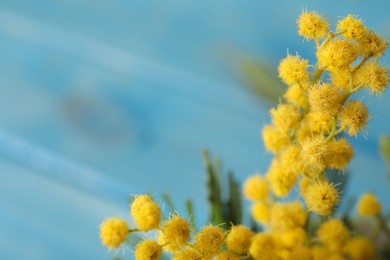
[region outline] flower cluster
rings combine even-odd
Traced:
[[[135,259],[140,260],[148,260],[159,259],[164,251],[171,254],[173,259],[179,260],[214,259],[222,260],[247,259],[311,259],[315,260],[326,259],[376,259],[377,255],[376,248],[371,240],[363,236],[351,232],[343,220],[332,215],[342,199],[337,185],[328,180],[329,169],[344,171],[354,156],[354,151],[346,136],[355,136],[365,131],[370,116],[366,105],[360,100],[352,100],[353,95],[363,89],[378,95],[382,94],[390,82],[388,69],[379,63],[389,44],[384,38],[365,26],[363,22],[355,16],[349,15],[338,22],[335,33],[330,30],[330,25],[326,19],[317,13],[304,11],[298,19],[298,33],[307,39],[314,40],[316,46],[317,66],[311,66],[309,61],[299,56],[290,54],[279,63],[279,76],[288,87],[284,97],[285,101],[269,111],[272,123],[263,128],[262,132],[265,148],[275,155],[265,175],[257,174],[249,177],[244,184],[243,191],[246,197],[252,201],[252,216],[263,228],[261,232],[255,232],[242,225],[234,225],[227,231],[218,226],[210,225],[203,227],[199,232],[195,232],[189,221],[176,214],[166,221],[162,221],[160,207],[149,195],[137,196],[129,207],[136,226],[131,230],[126,220],[114,217],[105,220],[101,225],[101,238],[103,245],[116,250],[124,243],[129,233],[156,230],[156,239],[148,239],[141,242],[135,247]],[[382,206],[373,193],[367,193],[362,196],[358,205],[360,215],[382,219]],[[299,186],[302,200],[289,201],[285,199],[295,186]],[[318,221],[313,230],[311,223],[314,218]]]

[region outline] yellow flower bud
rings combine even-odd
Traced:
[[[204,254],[215,254],[219,252],[221,247],[225,240],[225,234],[224,230],[218,227],[214,226],[206,226],[196,235],[195,240],[194,249],[195,249]]]
[[[329,150],[328,145],[324,136],[320,135],[312,138],[308,138],[304,140],[302,144],[302,148],[300,156],[302,161],[304,165],[304,170],[308,172],[321,172],[325,170],[328,163],[329,154]]]
[[[109,247],[107,248],[117,249],[126,239],[129,232],[129,226],[126,220],[119,218],[115,217],[111,217],[111,218],[105,220],[100,226],[100,236],[103,245]]]
[[[356,136],[361,130],[365,128],[369,119],[369,114],[368,110],[366,106],[363,102],[359,101],[355,101],[353,100],[348,102],[348,103],[343,110],[342,108],[340,115],[339,114],[340,126],[341,128],[347,130],[347,133],[351,136]]]
[[[275,195],[280,197],[287,196],[293,186],[296,182],[300,172],[290,170],[291,165],[283,164],[280,160],[274,160],[267,172],[266,177],[270,184],[271,188]]]
[[[307,204],[309,210],[314,212],[320,215],[326,216],[331,214],[339,203],[340,201],[340,197],[339,193],[335,187],[330,183],[326,181],[321,181],[312,184],[308,187],[305,198],[304,198]]]
[[[152,240],[145,240],[141,242],[135,247],[135,259],[138,260],[155,260],[160,259],[160,257],[162,253],[162,248],[156,241]]]
[[[343,252],[350,258],[348,259],[357,260],[372,260],[377,259],[376,250],[376,249],[373,243],[368,239],[364,237],[355,237],[348,241],[343,249]]]
[[[157,203],[153,201],[149,195],[140,195],[135,198],[131,205],[131,210],[130,212],[133,217],[136,224],[140,230],[147,231],[154,229],[159,227],[161,216],[161,211]]]
[[[276,247],[275,242],[271,235],[263,233],[258,233],[253,237],[251,245],[249,251],[251,256],[255,259],[273,259],[275,247]]]
[[[381,67],[377,61],[369,61],[364,64],[356,73],[354,77],[354,81],[358,87],[363,87],[368,86],[369,90],[373,93],[380,95],[386,90],[388,85],[389,85],[390,81],[389,71],[387,67],[382,66]]]
[[[374,194],[370,193],[366,193],[361,196],[358,206],[358,211],[360,215],[367,216],[378,216],[381,214],[382,210],[382,206]]]
[[[348,229],[340,219],[331,219],[324,223],[322,223],[317,231],[317,235],[320,241],[325,245],[332,250],[340,250],[345,243],[350,238],[350,234]]]
[[[270,151],[276,154],[286,147],[290,142],[291,144],[291,138],[290,133],[286,132],[283,132],[278,128],[273,125],[268,125],[264,127],[262,131],[262,135],[265,147],[268,151]]]
[[[250,246],[251,240],[254,235],[254,232],[242,225],[236,225],[238,226],[233,226],[230,230],[226,238],[226,244],[229,250],[230,250],[235,253],[239,254],[243,254],[247,252],[248,252]]]
[[[204,259],[201,254],[197,251],[191,248],[178,252],[176,252],[173,257],[172,260],[202,260]]]
[[[307,106],[307,101],[305,92],[299,84],[294,84],[288,88],[284,95],[284,97],[288,103],[289,103],[299,108],[302,108]]]
[[[273,205],[271,209],[271,226],[274,231],[278,231],[283,232],[294,229],[299,227],[303,227],[306,223],[307,218],[307,214],[302,203],[298,202],[293,202],[289,203],[278,203]]]
[[[337,28],[338,32],[342,32],[342,35],[347,39],[359,39],[363,37],[364,37],[364,33],[368,30],[367,28],[361,20],[356,18],[352,15],[349,15],[343,19],[338,23]]]
[[[355,61],[358,56],[358,48],[356,44],[350,41],[341,39],[336,39],[329,42],[317,50],[317,54],[318,62],[320,68],[328,70],[332,72],[336,72],[342,69],[344,69],[350,65]]]
[[[303,12],[300,16],[297,21],[298,27],[298,34],[308,39],[320,39],[326,37],[329,32],[329,29],[330,25],[324,17],[315,12]]]
[[[317,112],[327,113],[331,115],[336,115],[339,111],[342,105],[343,96],[336,87],[328,83],[320,84],[315,85],[309,89],[308,99],[310,106],[312,112]]]
[[[167,243],[170,248],[174,250],[175,248],[179,248],[186,245],[190,238],[191,229],[190,228],[190,223],[185,219],[179,216],[175,215],[170,220],[163,223],[162,228],[162,233],[164,238],[164,242]]]
[[[267,181],[264,177],[259,174],[255,174],[257,175],[250,176],[246,181],[243,188],[244,195],[249,199],[254,200],[263,200],[269,197],[269,185]]]
[[[309,60],[303,59],[298,55],[289,55],[281,61],[279,65],[278,72],[279,70],[279,77],[288,85],[289,85],[300,83],[304,84],[303,83],[309,80],[310,74],[308,71],[309,64]]]
[[[269,203],[261,201],[262,202],[257,202],[252,205],[252,211],[251,211],[253,219],[263,224],[264,225],[268,224],[270,220],[270,207]]]
[[[288,132],[293,128],[297,128],[299,125],[301,119],[301,115],[299,111],[295,106],[288,104],[281,104],[279,105],[278,105],[277,109],[272,108],[270,111],[271,116],[272,120],[276,127],[280,129],[283,132]]]
[[[359,45],[359,51],[361,56],[368,58],[373,56],[377,57],[381,57],[386,51],[389,45],[389,44],[386,39],[371,30],[364,33],[362,37],[358,39]]]
[[[334,139],[330,141],[327,145],[329,150],[327,162],[328,167],[340,170],[344,170],[348,165],[353,158],[354,156],[354,152],[351,144],[345,138],[341,138],[339,139]]]

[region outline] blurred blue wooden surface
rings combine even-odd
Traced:
[[[390,35],[390,23],[387,12],[388,1],[245,1],[147,1],[64,1],[4,1],[0,1],[0,155],[0,259],[109,259],[98,239],[98,225],[103,218],[112,214],[128,217],[128,199],[131,194],[149,192],[157,194],[169,191],[178,205],[189,197],[195,198],[195,206],[201,220],[206,218],[205,178],[200,152],[204,148],[221,157],[227,167],[234,169],[240,181],[255,171],[265,172],[271,157],[265,153],[258,130],[269,120],[266,107],[245,91],[228,67],[230,48],[240,48],[269,62],[274,68],[288,49],[313,59],[313,45],[303,41],[296,33],[295,21],[303,7],[323,13],[334,23],[340,17],[354,12],[366,20],[369,26]],[[374,97],[368,101],[373,116],[367,141],[362,137],[353,140],[358,154],[350,169],[353,175],[347,194],[355,195],[367,189],[375,190],[382,200],[386,199],[387,184],[384,164],[378,154],[378,139],[381,134],[390,132],[390,125],[386,120],[389,113],[389,95],[385,94],[379,101]],[[389,57],[384,57],[384,63],[389,64]]]

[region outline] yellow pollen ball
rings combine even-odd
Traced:
[[[149,195],[138,195],[131,204],[131,208],[130,212],[133,217],[135,222],[139,229],[144,231],[148,231],[152,229],[158,228],[160,223],[161,217],[161,211],[157,203],[153,201]]]
[[[195,250],[191,248],[175,253],[172,259],[173,260],[203,260],[203,258],[201,254]]]
[[[328,145],[324,136],[320,135],[318,136],[314,136],[313,138],[309,138],[305,139],[302,143],[302,148],[300,156],[302,161],[304,165],[304,170],[308,172],[320,172],[324,171],[327,165],[329,156],[329,152]]]
[[[179,216],[175,215],[176,216],[173,216],[171,220],[164,222],[162,227],[162,231],[164,235],[166,243],[169,243],[170,245],[180,247],[186,245],[190,238],[191,229],[190,228],[190,223],[185,219]]]
[[[298,247],[293,250],[292,249],[291,255],[291,259],[298,260],[310,260],[312,259],[312,255],[310,249],[302,246],[303,247]]]
[[[355,237],[348,241],[343,249],[343,251],[349,258],[347,259],[358,260],[373,260],[378,259],[376,253],[376,249],[374,244],[368,239],[364,237]]]
[[[267,181],[264,177],[259,174],[255,174],[257,175],[250,176],[246,181],[244,184],[243,190],[244,194],[248,199],[255,200],[263,200],[268,198],[269,194],[269,185]]]
[[[350,237],[350,235],[349,231],[342,221],[339,219],[332,219],[320,225],[319,229],[317,231],[317,235],[320,241],[325,245],[332,250],[336,250],[336,251],[340,250]]]
[[[298,34],[308,39],[320,39],[326,37],[329,32],[329,29],[330,25],[324,17],[315,12],[302,12],[297,21],[298,27]]]
[[[270,111],[271,117],[273,122],[275,126],[281,130],[282,132],[286,132],[290,131],[291,128],[297,128],[299,125],[301,119],[301,115],[299,111],[295,106],[288,104],[282,104],[278,105],[277,109],[272,108]]]
[[[359,49],[360,55],[361,55],[366,58],[372,57],[373,56],[377,57],[381,57],[386,51],[389,45],[389,44],[386,39],[372,31],[368,31],[364,33],[363,37],[362,37],[358,39],[359,45]]]
[[[338,89],[344,91],[342,92],[346,92],[350,91],[351,86],[350,85],[350,80],[352,76],[352,88],[353,88],[357,87],[355,78],[352,73],[350,69],[351,68],[345,67],[347,68],[343,68],[335,72],[331,72],[330,74],[332,81],[332,82]]]
[[[302,82],[303,83],[309,80],[310,74],[307,69],[308,69],[309,65],[309,61],[305,59],[303,59],[298,55],[289,55],[281,61],[278,68],[279,73],[279,77],[288,85],[290,85]]]
[[[126,239],[129,232],[129,226],[126,220],[120,218],[114,217],[113,217],[106,219],[100,226],[100,237],[103,245],[108,247],[109,248],[115,249],[119,247]]]
[[[305,92],[299,84],[294,84],[288,88],[284,95],[284,99],[285,98],[287,102],[299,108],[303,108],[307,106],[308,105]]]
[[[374,194],[370,193],[366,193],[361,196],[361,197],[358,204],[358,211],[360,215],[367,216],[378,216],[381,214],[382,210],[382,206]]]
[[[283,132],[279,129],[273,125],[268,125],[263,128],[262,135],[265,147],[268,151],[275,153],[275,154],[279,152],[286,146],[290,143],[291,143],[291,137],[289,133],[287,132]]]
[[[324,246],[316,245],[311,248],[311,252],[313,257],[313,260],[321,260],[329,258],[330,252],[328,248]]]
[[[270,207],[269,203],[261,201],[262,202],[256,202],[252,205],[252,209],[251,211],[253,219],[263,224],[264,225],[268,224],[270,220]]]
[[[301,227],[286,231],[280,234],[280,240],[283,246],[287,248],[292,249],[298,246],[303,246],[305,243],[307,238],[306,233],[306,231],[302,228],[299,228]]]
[[[135,247],[135,259],[138,260],[155,260],[159,259],[162,254],[162,248],[156,241],[152,240],[145,240],[141,242]]]
[[[359,101],[352,100],[346,105],[344,109],[342,109],[340,115],[339,114],[340,126],[341,128],[347,130],[347,133],[351,136],[356,136],[361,130],[365,128],[369,119],[369,113],[367,107],[363,102]]]
[[[361,20],[356,18],[352,15],[349,15],[343,19],[338,23],[337,28],[338,32],[341,32],[343,36],[347,39],[359,39],[363,37],[364,37],[364,33],[368,30],[367,28]]]
[[[326,113],[332,115],[336,115],[339,111],[342,106],[343,96],[336,87],[328,83],[319,84],[315,85],[309,89],[308,100],[310,105],[311,111],[315,112],[319,112]]]
[[[242,225],[236,225],[238,226],[233,226],[230,230],[226,238],[226,244],[229,250],[230,250],[235,253],[239,254],[243,254],[247,252],[248,252],[252,237],[253,237],[254,233],[253,231]]]
[[[225,233],[223,229],[215,226],[206,226],[196,235],[195,240],[194,249],[195,249],[203,253],[210,254],[215,254],[219,252],[221,247],[225,240]]]
[[[320,48],[317,52],[318,63],[320,68],[328,70],[332,72],[336,72],[350,65],[355,61],[358,56],[358,48],[356,44],[350,41],[341,39],[336,39],[329,42]]]
[[[273,192],[276,196],[281,197],[287,196],[290,191],[295,184],[298,178],[300,172],[296,171],[291,171],[291,165],[285,164],[281,162],[281,160],[274,159],[274,160],[267,172],[266,177],[270,184]]]
[[[294,229],[299,227],[303,227],[306,223],[307,218],[307,214],[301,202],[292,202],[290,203],[277,203],[272,206],[271,211],[271,226],[273,230],[279,232],[283,232]]]
[[[275,253],[274,253],[276,246],[275,242],[272,236],[268,234],[264,233],[258,233],[252,238],[252,242],[249,251],[250,255],[255,259],[274,259],[275,257]]]
[[[222,252],[217,255],[216,254],[215,260],[239,260],[241,259],[240,256],[233,254],[235,253],[227,252]]]
[[[390,84],[390,80],[389,71],[387,67],[381,66],[379,64],[376,60],[367,62],[359,69],[355,75],[354,80],[357,86],[362,87],[367,86],[371,93],[375,94],[380,95],[386,90],[388,85]]]
[[[351,144],[345,138],[341,138],[339,139],[335,139],[331,140],[328,144],[329,154],[328,159],[328,163],[327,163],[330,168],[332,168],[340,170],[344,170],[348,165],[350,163],[354,156],[354,152]]]
[[[311,184],[308,188],[306,194],[305,200],[307,204],[309,210],[314,212],[320,215],[326,216],[331,214],[339,203],[340,199],[339,193],[335,187],[330,183],[326,181],[322,181]]]
[[[313,133],[318,134],[326,134],[330,132],[333,124],[335,120],[333,116],[327,113],[321,112],[311,112],[307,114],[305,119],[308,126]]]

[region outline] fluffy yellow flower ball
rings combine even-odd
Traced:
[[[329,149],[327,144],[326,139],[323,135],[319,135],[312,138],[306,138],[302,143],[302,148],[300,156],[302,161],[304,165],[304,170],[308,172],[320,172],[324,171],[327,166],[329,155]]]
[[[366,105],[360,101],[350,100],[343,110],[342,108],[340,115],[339,114],[340,126],[341,128],[347,130],[347,133],[351,136],[356,136],[361,130],[365,128],[369,119],[369,112]]]
[[[347,39],[359,39],[363,37],[365,33],[368,29],[367,28],[361,20],[357,18],[350,14],[350,15],[339,21],[337,25],[337,31],[342,33],[343,36]]]
[[[368,31],[364,33],[363,37],[362,37],[358,39],[359,45],[359,49],[360,55],[361,55],[367,58],[374,56],[377,57],[381,57],[386,51],[389,45],[389,44],[386,39],[379,35],[373,31]]]
[[[263,128],[262,135],[265,147],[268,151],[275,153],[275,154],[281,151],[286,146],[290,143],[291,143],[291,138],[290,133],[286,132],[283,132],[278,128],[273,125],[268,125]]]
[[[305,200],[309,210],[314,212],[320,215],[326,216],[331,214],[339,203],[340,201],[340,197],[339,193],[335,187],[330,183],[326,181],[321,181],[311,184],[307,189]]]
[[[374,194],[370,193],[366,193],[361,196],[361,197],[358,204],[358,211],[360,215],[367,216],[377,216],[381,214],[382,210],[382,206]]]
[[[329,83],[324,83],[322,84],[317,84],[310,88],[308,94],[308,100],[310,105],[311,111],[316,112],[320,112],[329,114],[333,116],[337,114],[342,106],[343,96],[340,92],[336,87]]]
[[[284,95],[284,97],[288,103],[289,103],[299,108],[303,108],[307,106],[306,94],[305,92],[299,84],[294,84],[288,88]]]
[[[152,240],[145,240],[141,242],[135,247],[135,259],[138,260],[155,260],[159,259],[162,253],[162,248],[156,241]]]
[[[272,236],[268,234],[264,233],[258,233],[253,237],[251,245],[249,249],[249,252],[251,256],[255,259],[274,259],[275,255],[275,251],[276,245],[274,240]]]
[[[126,239],[129,232],[129,226],[126,220],[120,218],[114,217],[113,217],[106,219],[100,226],[100,236],[103,245],[108,247],[109,248],[115,249],[119,247]]]
[[[367,86],[371,93],[375,94],[380,95],[385,91],[390,83],[389,71],[387,67],[379,65],[378,61],[369,61],[364,64],[357,72],[354,77],[354,81],[357,86],[361,87],[365,87]]]
[[[298,178],[300,171],[294,171],[292,165],[283,163],[281,160],[274,159],[266,174],[266,177],[270,184],[273,192],[276,196],[281,197],[287,196],[290,191],[295,184]]]
[[[189,241],[190,237],[191,230],[190,227],[190,223],[185,219],[179,216],[175,215],[170,220],[163,223],[162,228],[162,232],[164,239],[165,243],[166,243],[171,247],[175,248],[179,248],[185,245]]]
[[[285,231],[280,234],[279,239],[280,242],[285,248],[292,249],[298,246],[302,246],[306,243],[307,237],[306,231],[303,228],[299,227],[294,229]]]
[[[348,165],[350,163],[354,156],[354,152],[352,146],[348,141],[348,140],[344,138],[339,138],[341,139],[334,139],[330,141],[327,145],[329,150],[328,157],[328,167],[340,170],[344,170]]]
[[[297,21],[298,27],[298,34],[308,39],[320,39],[326,37],[329,32],[329,29],[330,25],[324,17],[315,12],[302,12]]]
[[[133,217],[135,222],[137,226],[140,230],[147,231],[158,228],[160,223],[161,217],[161,211],[157,203],[153,201],[149,195],[139,195],[134,199],[132,203],[130,212]]]
[[[279,77],[288,85],[303,83],[302,84],[309,80],[310,74],[308,71],[309,64],[309,60],[303,59],[298,55],[289,55],[281,61],[278,68],[279,73]]]
[[[217,255],[216,254],[215,260],[239,260],[241,259],[240,256],[233,254],[235,253],[227,252],[222,252]]]
[[[195,240],[194,248],[204,254],[215,254],[219,252],[221,247],[225,240],[225,233],[223,229],[215,226],[206,226],[196,235]]]
[[[272,206],[271,211],[271,226],[273,231],[279,232],[283,232],[297,228],[302,227],[306,224],[307,218],[307,214],[302,203],[295,201],[297,202],[285,203],[277,203]]]
[[[350,235],[349,231],[342,221],[339,219],[332,219],[320,225],[319,229],[317,231],[317,235],[320,241],[325,245],[332,250],[340,250],[350,237]]]
[[[280,129],[280,131],[284,132],[288,132],[292,129],[298,127],[301,119],[301,115],[298,109],[294,106],[290,104],[279,104],[277,108],[272,108],[270,111],[271,117],[273,122],[276,127]]]
[[[348,259],[357,260],[373,260],[377,259],[376,250],[376,249],[373,243],[368,239],[364,237],[355,237],[348,241],[344,248],[343,247],[343,252],[350,258]]]
[[[332,72],[335,72],[347,67],[353,63],[357,59],[358,55],[358,46],[351,41],[340,39],[335,39],[322,46],[317,52],[318,63],[320,68],[328,70]]]
[[[254,232],[242,225],[236,225],[238,226],[233,226],[230,230],[226,238],[226,244],[229,250],[230,250],[235,253],[239,254],[243,254],[247,252],[248,252],[252,237],[254,236]]]
[[[255,200],[263,200],[268,198],[269,194],[269,186],[268,182],[264,177],[259,174],[255,174],[257,175],[250,176],[246,181],[244,184],[243,190],[244,194],[248,199]]]
[[[173,260],[203,260],[203,258],[201,254],[197,251],[191,248],[175,253],[172,259]]]
[[[268,224],[270,220],[270,207],[269,203],[261,201],[262,202],[256,202],[252,205],[252,209],[251,211],[253,219],[263,224],[264,225]]]

